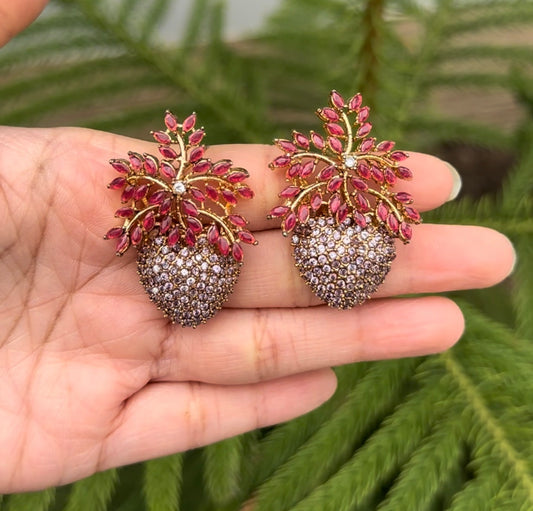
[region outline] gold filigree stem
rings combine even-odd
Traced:
[[[173,192],[169,184],[164,181],[152,176],[148,175],[128,175],[127,180],[128,184],[135,184],[130,182],[130,178],[135,182],[140,181],[138,180],[144,179],[163,188],[167,191],[171,193]]]
[[[135,214],[133,218],[125,221],[123,225],[123,229],[128,233],[132,225],[136,222],[144,215],[146,215],[146,213],[159,207],[159,205],[153,205],[149,207],[141,210]]]
[[[346,154],[351,153],[353,145],[353,134],[352,127],[347,115],[343,112],[341,115],[342,120],[345,125],[347,133],[347,144],[346,149],[343,154]]]
[[[302,200],[302,199],[312,191],[321,187],[325,184],[325,183],[321,181],[319,182],[312,184],[314,185],[309,186],[303,190],[302,191],[290,206],[292,212],[294,209]]]
[[[403,220],[403,216],[398,210],[391,200],[387,197],[375,189],[369,188],[367,191],[367,193],[371,194],[379,198],[388,204],[398,220],[398,221],[402,222]]]

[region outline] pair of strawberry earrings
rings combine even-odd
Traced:
[[[270,168],[285,171],[287,186],[278,194],[283,203],[270,210],[268,218],[280,218],[283,236],[291,236],[295,262],[301,276],[317,296],[333,308],[348,309],[365,301],[385,279],[395,255],[394,239],[398,238],[406,244],[412,238],[412,225],[420,222],[420,214],[413,208],[410,194],[390,190],[399,179],[411,179],[412,173],[402,163],[409,155],[394,149],[394,142],[385,141],[378,143],[370,135],[369,108],[362,105],[362,95],[356,94],[347,101],[336,91],[331,91],[330,105],[316,111],[323,124],[324,136],[313,131],[308,135],[293,131],[292,140],[278,139],[274,143],[283,153],[271,162]],[[123,220],[123,226],[110,229],[104,238],[116,240],[116,253],[121,256],[132,245],[138,249],[137,263],[140,280],[150,298],[172,322],[194,327],[209,320],[228,298],[238,278],[243,260],[242,243],[257,245],[254,235],[247,228],[246,218],[232,211],[240,199],[253,199],[254,193],[245,183],[250,173],[225,159],[214,162],[205,156],[204,129],[196,127],[196,115],[192,114],[181,122],[169,111],[165,116],[166,130],[151,133],[159,146],[160,157],[130,151],[128,159],[113,159],[110,163],[119,174],[108,186],[121,192],[122,205],[114,215]]]

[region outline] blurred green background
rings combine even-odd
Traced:
[[[303,131],[315,127],[314,111],[334,88],[347,95],[360,90],[370,105],[377,138],[395,139],[406,149],[434,153],[456,165],[464,181],[461,199],[425,216],[425,221],[485,225],[505,232],[516,245],[520,261],[513,276],[497,288],[452,294],[464,311],[468,325],[462,341],[448,353],[431,357],[355,365],[338,368],[339,388],[334,397],[320,409],[284,425],[243,435],[199,450],[99,474],[70,486],[34,493],[0,497],[1,510],[135,511],[216,510],[270,511],[427,510],[533,510],[533,2],[529,0],[280,0],[274,4],[248,1],[258,9],[251,26],[236,26],[224,0],[194,0],[186,10],[178,0],[72,0],[53,2],[37,22],[0,51],[0,124],[35,126],[79,125],[148,139],[149,130],[158,128],[166,107],[182,115],[195,110],[207,127],[210,143],[268,142],[277,136],[284,137],[294,128]],[[269,17],[261,21],[259,11],[269,11]]]

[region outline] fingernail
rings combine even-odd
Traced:
[[[448,201],[454,200],[458,195],[461,190],[462,186],[462,180],[460,175],[456,169],[448,162],[444,162],[447,166],[452,174],[453,180],[453,185]]]
[[[516,250],[514,250],[514,257],[511,269],[509,273],[509,275],[513,274],[516,268],[518,260],[518,258]]]

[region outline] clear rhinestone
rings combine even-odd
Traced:
[[[173,192],[177,195],[183,195],[186,191],[186,186],[184,182],[182,181],[174,181],[172,184],[172,188]]]

